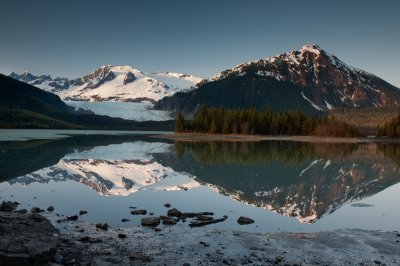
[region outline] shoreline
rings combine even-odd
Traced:
[[[390,265],[398,265],[400,261],[398,250],[400,246],[398,232],[386,232],[355,229],[345,229],[312,233],[291,232],[275,233],[251,233],[240,231],[205,229],[191,229],[181,224],[170,229],[166,228],[158,232],[150,228],[139,227],[126,229],[113,228],[100,232],[93,229],[95,225],[82,223],[78,229],[72,224],[67,225],[70,229],[68,234],[61,233],[61,239],[66,243],[66,249],[73,252],[67,253],[72,258],[76,258],[80,263],[93,262],[100,265],[107,263],[119,265],[160,265],[164,264],[171,265],[270,265],[274,264],[305,265],[327,264],[338,265],[352,264],[369,265],[377,264]],[[93,239],[93,243],[84,243],[80,240],[83,236],[88,236]],[[78,231],[82,228],[86,229],[84,235]],[[122,239],[117,236],[122,233],[127,237]],[[87,259],[92,257],[95,261]]]
[[[323,143],[360,143],[383,142],[399,142],[400,140],[396,139],[391,139],[379,137],[358,137],[354,138],[338,137],[330,137],[308,136],[298,136],[276,135],[278,136],[270,135],[253,135],[231,134],[219,134],[197,133],[173,133],[175,134],[161,135],[151,135],[150,137],[161,139],[165,139],[177,141],[182,142],[206,142],[210,141],[225,142],[248,142],[271,141],[289,141],[300,142]]]
[[[340,265],[350,264],[371,265],[377,264],[390,265],[396,265],[400,264],[400,258],[398,254],[400,235],[397,231],[389,232],[355,229],[343,229],[310,233],[293,232],[271,233],[251,233],[239,231],[198,228],[193,229],[183,224],[172,226],[167,226],[158,231],[151,227],[114,228],[110,227],[106,230],[97,229],[95,224],[79,220],[58,224],[39,214],[32,214],[4,213],[0,212],[0,228],[5,227],[21,239],[35,232],[41,236],[39,243],[46,242],[46,237],[53,240],[49,244],[36,252],[36,259],[48,259],[58,264],[67,265],[176,265],[270,265],[275,264],[304,265],[327,264]],[[35,240],[23,242],[15,239],[11,234],[5,234],[1,241],[3,245],[0,254],[0,262],[9,259],[23,262],[29,255],[25,248],[35,248]],[[24,225],[19,225],[18,233],[10,225],[19,218],[29,222]],[[25,250],[18,254],[12,252],[16,250]],[[43,227],[51,222],[53,226]]]

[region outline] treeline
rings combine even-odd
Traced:
[[[386,123],[385,123],[383,127],[378,128],[378,135],[381,136],[386,136],[392,138],[399,138],[400,136],[400,111],[399,113],[397,116],[397,117]]]
[[[341,137],[354,137],[360,135],[357,129],[343,122],[338,121],[332,117],[324,116],[316,116],[306,115],[300,111],[273,113],[269,108],[259,112],[255,108],[240,110],[241,109],[226,110],[223,108],[210,108],[201,106],[192,121],[185,121],[183,114],[179,112],[175,126],[175,132],[179,133],[186,132],[194,132],[216,134],[247,134],[270,135],[311,135]]]
[[[362,134],[369,135],[378,135],[378,128],[388,122],[397,117],[399,111],[398,107],[387,106],[385,107],[378,107],[356,108],[336,108],[328,112],[328,114],[336,118],[336,120],[345,122],[354,126],[357,127]]]

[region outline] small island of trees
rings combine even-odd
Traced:
[[[308,135],[338,137],[356,137],[360,135],[358,130],[354,127],[344,122],[337,121],[333,116],[315,116],[307,115],[299,111],[273,113],[268,107],[262,111],[258,111],[254,108],[250,109],[237,109],[227,110],[223,108],[210,108],[205,106],[201,106],[191,121],[185,121],[183,114],[180,112],[177,117],[175,125],[175,133],[198,133],[221,134],[280,135]]]

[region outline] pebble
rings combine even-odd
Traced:
[[[119,235],[118,233],[118,238],[125,238],[128,236],[126,234],[120,233]]]

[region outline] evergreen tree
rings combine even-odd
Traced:
[[[217,133],[218,130],[217,125],[215,121],[216,120],[212,120],[210,127],[209,133],[213,134]]]
[[[230,118],[231,114],[230,113],[226,113],[228,114],[225,114],[224,120],[222,128],[222,132],[223,134],[227,134],[231,133],[230,128]]]
[[[175,133],[181,133],[185,131],[185,122],[184,117],[182,113],[183,112],[179,112],[179,113],[176,120],[175,127]]]

